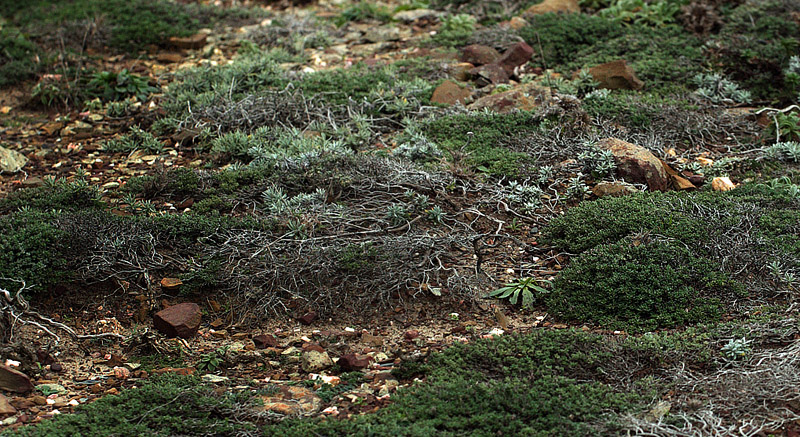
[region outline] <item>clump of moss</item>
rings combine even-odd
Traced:
[[[681,246],[662,241],[626,240],[612,244],[599,246],[578,256],[555,280],[552,293],[547,298],[547,309],[566,319],[592,322],[605,327],[636,332],[717,320],[722,312],[720,298],[742,288],[728,279],[712,264]]]
[[[64,269],[67,263],[65,258],[62,254],[65,247],[66,234],[51,223],[54,218],[54,213],[28,212],[5,216],[0,216],[0,232],[3,236],[0,240],[0,271],[3,277],[23,282],[35,292],[39,291],[64,279],[68,275]],[[18,283],[0,279],[0,287],[10,291],[16,291],[19,287]]]
[[[514,136],[528,132],[538,131],[540,127],[539,119],[532,113],[526,111],[507,114],[469,114],[445,116],[423,123],[419,130],[428,139],[449,153],[451,160],[466,154],[467,163],[477,169],[494,175],[511,176],[519,176],[532,161],[531,157],[524,153],[514,151],[498,145]]]

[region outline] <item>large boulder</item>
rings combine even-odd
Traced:
[[[646,184],[651,191],[665,191],[668,187],[669,183],[669,179],[661,161],[648,150],[644,148],[624,141],[616,138],[606,138],[598,142],[597,146],[603,149],[609,150],[614,156],[617,166],[617,175],[627,182]]]
[[[459,60],[462,62],[470,63],[476,66],[491,64],[498,60],[501,55],[497,50],[491,47],[477,44],[471,44],[473,45],[468,45],[463,48]]]
[[[549,13],[576,13],[580,12],[579,0],[544,0],[544,1],[528,8],[522,15],[527,16]]]
[[[26,393],[33,390],[33,385],[29,377],[23,373],[5,365],[0,365],[0,389],[13,392],[22,393]]]
[[[499,65],[504,69],[509,76],[513,75],[516,68],[525,64],[530,60],[534,53],[533,48],[524,42],[520,42],[507,49],[503,54],[496,62]]]
[[[202,314],[199,305],[192,303],[183,303],[171,306],[159,312],[154,315],[154,325],[157,330],[169,337],[191,338],[196,334],[202,320]]]
[[[461,86],[452,81],[446,80],[435,89],[431,98],[431,102],[434,103],[448,105],[453,105],[457,103],[463,103],[471,96],[471,92],[469,88]]]
[[[599,87],[609,89],[624,89],[639,90],[643,88],[644,83],[636,77],[635,73],[625,60],[618,60],[598,65],[590,68],[589,72],[596,81],[599,82]]]

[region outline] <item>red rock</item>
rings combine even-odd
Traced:
[[[169,42],[171,46],[181,49],[197,49],[202,48],[205,44],[207,39],[207,35],[202,33],[198,33],[189,37],[170,37]]]
[[[459,61],[463,62],[470,63],[476,66],[491,64],[500,58],[500,53],[495,49],[488,46],[474,44],[463,47]]]
[[[471,96],[471,92],[468,88],[460,86],[454,82],[448,80],[443,82],[435,89],[431,98],[432,103],[448,105],[453,105],[457,103],[463,103]]]
[[[611,151],[617,164],[617,173],[620,177],[629,182],[647,184],[650,191],[664,191],[667,189],[669,180],[666,172],[660,160],[653,155],[650,151],[644,148],[615,138],[606,138],[597,143],[598,147]]]
[[[263,334],[253,337],[252,339],[254,343],[257,348],[262,349],[269,347],[279,347],[280,345],[276,338],[274,336],[267,334]]]
[[[688,179],[692,184],[696,186],[700,186],[704,184],[705,182],[705,176],[703,175],[690,175]]]
[[[29,377],[23,373],[4,365],[0,365],[0,389],[13,392],[24,393],[30,392],[33,388],[33,385]]]
[[[589,72],[596,81],[600,83],[599,88],[616,89],[622,89],[641,90],[645,84],[636,77],[635,73],[630,67],[625,60],[617,60],[607,63],[598,65],[590,68]]]
[[[499,59],[495,62],[502,67],[510,77],[513,75],[516,68],[525,64],[532,58],[534,52],[532,47],[530,47],[526,42],[520,42],[509,48]]]
[[[317,313],[312,311],[312,312],[307,313],[296,320],[300,321],[300,322],[305,325],[309,325],[313,323],[317,318],[318,317]]]
[[[62,365],[58,363],[53,363],[55,364],[51,364],[50,369],[52,371],[58,373],[64,370]]]
[[[154,326],[161,332],[169,337],[191,338],[196,334],[202,320],[202,314],[199,306],[194,303],[183,303],[169,307],[159,312],[154,315]]]
[[[154,370],[151,374],[157,375],[166,373],[170,373],[178,375],[185,376],[193,375],[196,371],[196,369],[192,367],[178,368],[167,367],[162,369]]]
[[[419,331],[415,330],[410,330],[405,332],[404,337],[407,340],[412,340],[416,338],[420,335]]]
[[[360,370],[366,368],[369,364],[369,357],[363,357],[359,358],[356,354],[346,354],[339,358],[338,364],[341,369],[348,372]]]
[[[474,77],[477,84],[483,86],[490,84],[497,84],[506,83],[509,81],[509,77],[504,68],[496,64],[487,64],[475,68],[469,71],[470,75]]]
[[[325,351],[319,344],[313,343],[307,343],[303,344],[302,349],[304,351],[314,351],[322,353],[326,352]]]

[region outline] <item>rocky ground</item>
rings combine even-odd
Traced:
[[[597,1],[553,0],[521,2],[218,2],[214,4],[141,0],[133,26],[112,14],[81,21],[55,6],[32,5],[62,19],[57,24],[32,12],[30,23],[12,6],[0,8],[6,68],[0,66],[0,246],[1,333],[0,423],[10,435],[141,435],[334,435],[520,434],[796,435],[800,426],[796,274],[800,274],[799,146],[800,22],[796,1]],[[164,4],[185,8],[169,31],[143,12]],[[115,40],[123,29],[139,36]]]

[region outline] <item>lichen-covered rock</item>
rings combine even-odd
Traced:
[[[522,15],[527,16],[549,13],[576,13],[580,12],[579,0],[545,0],[542,2],[532,6],[525,11]]]

